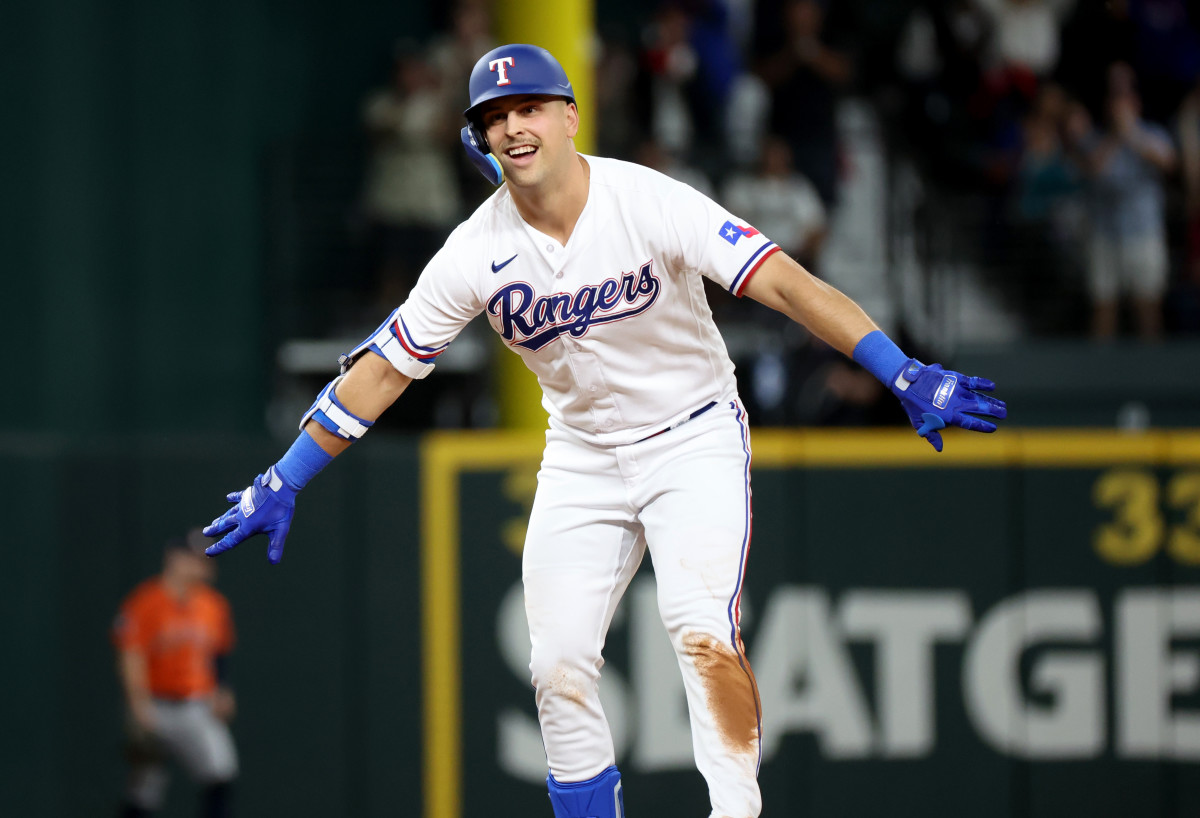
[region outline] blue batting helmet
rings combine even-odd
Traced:
[[[469,82],[470,107],[463,111],[468,123],[461,131],[461,140],[470,162],[494,185],[500,185],[504,178],[502,168],[487,142],[484,130],[475,115],[479,106],[490,100],[515,95],[541,95],[561,97],[575,103],[573,88],[563,68],[547,50],[529,44],[510,44],[493,49],[478,60],[472,71]]]
[[[470,106],[463,113],[470,121],[479,105],[490,100],[513,95],[545,95],[562,97],[575,102],[573,88],[562,66],[546,49],[527,44],[510,44],[495,48],[480,58],[473,68],[469,82]]]

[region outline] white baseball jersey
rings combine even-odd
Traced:
[[[520,216],[506,186],[502,187],[458,227],[428,265],[407,299],[375,338],[385,355],[403,374],[422,379],[465,325],[480,312],[540,380],[546,412],[591,443],[614,445],[636,442],[685,418],[694,410],[736,391],[732,363],[710,312],[700,275],[707,276],[738,296],[759,265],[779,248],[762,234],[693,189],[645,167],[612,159],[587,156],[591,180],[587,202],[566,245],[532,228]]]

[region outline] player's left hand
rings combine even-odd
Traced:
[[[268,560],[272,565],[281,562],[285,543],[294,513],[296,489],[285,480],[276,467],[271,467],[265,474],[257,476],[250,486],[241,491],[227,494],[227,501],[236,504],[202,530],[206,537],[223,537],[220,541],[205,550],[206,555],[213,557],[233,548],[256,533],[268,534]]]
[[[967,376],[951,370],[944,370],[940,364],[925,365],[915,359],[910,359],[890,385],[891,390],[899,399],[913,426],[939,453],[944,445],[939,430],[951,424],[972,431],[990,433],[997,429],[996,424],[976,416],[1004,419],[1007,414],[1006,403],[981,392],[992,392],[996,385],[988,379]]]

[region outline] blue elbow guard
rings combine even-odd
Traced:
[[[361,438],[372,425],[373,421],[368,421],[353,414],[336,397],[336,386],[341,381],[343,376],[339,376],[323,388],[314,402],[301,418],[300,429],[302,430],[310,419],[316,420],[322,426],[333,434],[352,442]]]
[[[591,779],[576,783],[559,783],[549,774],[547,778],[550,798],[556,818],[624,818],[623,795],[620,774],[616,766],[611,766]]]

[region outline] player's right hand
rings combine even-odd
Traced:
[[[257,476],[250,486],[243,490],[229,493],[226,499],[235,505],[202,530],[206,537],[223,537],[205,550],[206,555],[214,557],[234,547],[255,534],[264,533],[268,534],[268,562],[278,564],[282,559],[284,547],[294,513],[296,490],[273,465],[265,474]]]

